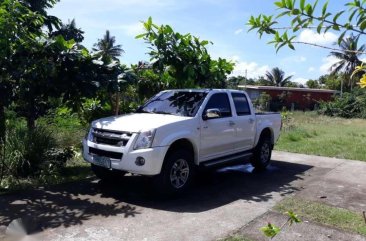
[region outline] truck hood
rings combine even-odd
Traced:
[[[161,114],[145,113],[135,113],[133,114],[123,115],[119,116],[115,116],[99,119],[92,122],[92,127],[102,129],[119,131],[134,132],[140,132],[142,131],[160,127],[165,125],[182,121],[192,119],[192,117],[188,117],[172,115]]]

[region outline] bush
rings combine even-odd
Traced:
[[[357,88],[352,91],[353,92],[348,93],[344,93],[342,97],[337,97],[334,101],[330,102],[322,102],[318,111],[321,114],[338,117],[349,118],[366,118],[366,90]]]
[[[9,175],[7,176],[24,177],[33,177],[45,172],[49,172],[58,171],[61,167],[65,166],[67,160],[73,156],[73,151],[69,148],[62,148],[58,146],[52,131],[45,126],[41,125],[37,125],[33,130],[28,130],[23,121],[17,121],[19,122],[15,125],[7,127],[5,144],[2,148],[1,156],[2,162],[2,170],[1,172],[2,176]]]
[[[112,107],[108,104],[107,103],[103,104],[100,100],[96,99],[85,99],[83,103],[82,104],[82,109],[79,115],[83,124],[88,124],[92,121],[103,117],[110,116],[112,112]]]

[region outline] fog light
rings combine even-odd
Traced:
[[[145,159],[142,157],[137,157],[135,163],[137,166],[143,166],[145,163]]]

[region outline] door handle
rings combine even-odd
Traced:
[[[255,120],[253,118],[249,118],[249,122],[250,124],[254,123]]]
[[[229,125],[232,126],[236,125],[235,124],[235,122],[231,121],[229,121]]]

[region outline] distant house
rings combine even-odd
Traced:
[[[255,101],[262,93],[266,93],[271,96],[271,101],[270,105],[272,110],[276,111],[281,109],[285,107],[289,109],[307,110],[306,109],[312,110],[316,108],[319,102],[324,101],[332,101],[333,96],[338,92],[334,90],[324,89],[294,88],[288,87],[262,86],[239,85],[238,87],[242,89],[246,90],[252,101]]]

